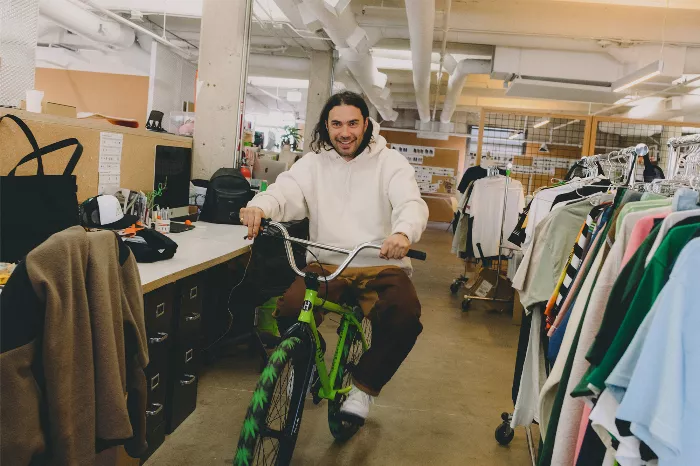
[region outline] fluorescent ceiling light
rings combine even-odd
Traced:
[[[615,105],[623,104],[627,103],[632,100],[636,98],[635,96],[631,95],[627,95],[614,102]]]
[[[658,60],[646,66],[645,66],[634,72],[616,81],[612,85],[613,92],[620,92],[650,79],[661,74],[663,70],[663,60]]]
[[[380,69],[401,70],[413,70],[413,63],[411,59],[390,58],[378,56],[373,56],[373,62],[376,67]],[[439,64],[435,63],[431,63],[431,71],[435,72],[439,71]]]
[[[539,128],[544,126],[550,123],[550,119],[545,117],[537,122],[533,125],[533,128]]]
[[[260,87],[284,88],[289,89],[297,89],[302,88],[307,89],[309,85],[309,80],[286,78],[259,76],[248,76],[248,83]]]
[[[513,140],[516,139],[524,133],[521,131],[517,131],[519,132],[514,133],[508,137],[509,140]]]
[[[581,121],[579,120],[572,120],[572,121],[559,125],[551,129],[553,130],[557,130],[573,124],[579,123]]]
[[[302,99],[302,93],[298,91],[288,91],[286,97],[288,101],[293,102],[300,102]]]

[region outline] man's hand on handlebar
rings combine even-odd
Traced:
[[[380,252],[380,257],[384,259],[395,259],[399,260],[404,258],[407,254],[411,245],[411,243],[407,237],[401,233],[395,233],[384,240]]]
[[[253,207],[249,208],[244,208],[240,210],[240,218],[241,224],[248,227],[248,234],[247,239],[251,240],[255,238],[258,234],[260,230],[261,222],[264,216],[263,210],[257,207]]]

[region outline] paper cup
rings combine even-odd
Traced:
[[[154,229],[159,232],[163,234],[168,234],[170,231],[170,220],[166,220],[158,219],[155,223],[156,228]]]

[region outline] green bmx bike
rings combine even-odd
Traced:
[[[319,296],[320,283],[336,279],[363,249],[380,249],[381,245],[364,243],[350,250],[330,246],[290,237],[285,227],[279,223],[263,219],[261,234],[277,237],[284,241],[288,260],[295,273],[304,278],[306,288],[304,301],[297,322],[285,332],[280,343],[270,356],[257,384],[243,424],[233,462],[235,466],[288,465],[292,458],[301,422],[306,396],[310,391],[316,404],[323,399],[328,400],[328,417],[330,432],[340,442],[351,438],[363,424],[362,420],[345,416],[339,411],[351,387],[353,369],[371,343],[371,323],[363,314],[360,308],[330,302]],[[291,245],[293,243],[346,254],[347,258],[333,273],[325,277],[302,271],[297,267]],[[338,342],[329,372],[326,367],[322,345],[313,314],[314,307],[339,315]],[[406,256],[424,261],[427,254],[410,249]]]

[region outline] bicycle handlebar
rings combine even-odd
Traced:
[[[338,253],[345,254],[348,256],[338,267],[336,271],[325,277],[319,277],[318,281],[330,281],[338,277],[348,266],[361,251],[365,249],[373,249],[380,250],[382,246],[374,243],[366,242],[356,246],[354,249],[350,250],[338,247],[327,245],[289,236],[287,229],[283,224],[266,219],[262,219],[261,224],[262,234],[270,236],[276,236],[268,233],[268,228],[272,227],[279,230],[284,240],[286,253],[290,266],[296,274],[303,278],[306,277],[306,273],[300,270],[296,263],[292,249],[291,243],[300,244],[309,247],[313,247]],[[405,256],[418,260],[426,260],[427,254],[421,251],[410,249]]]

